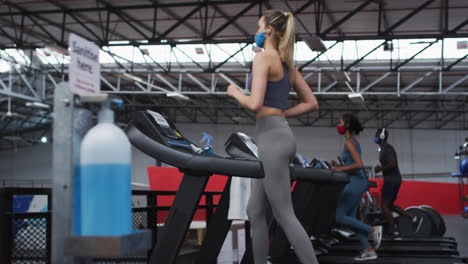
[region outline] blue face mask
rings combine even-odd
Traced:
[[[265,43],[266,37],[263,32],[259,32],[261,33],[255,35],[255,42],[258,47],[263,48],[263,47]]]
[[[374,141],[377,145],[380,141],[380,138],[375,136],[374,139]]]

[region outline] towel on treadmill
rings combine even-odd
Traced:
[[[243,220],[247,221],[248,217],[246,212],[247,206],[249,200],[251,189],[251,178],[232,177],[230,189],[230,204],[228,214],[228,219],[233,220]]]

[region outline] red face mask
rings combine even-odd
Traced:
[[[345,133],[346,129],[344,126],[337,125],[337,132],[341,135],[343,135]]]

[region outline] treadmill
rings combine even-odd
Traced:
[[[406,242],[404,239],[396,240],[384,240],[380,247],[377,251],[380,261],[389,261],[389,263],[437,263],[426,259],[431,258],[437,259],[441,263],[456,263],[460,258],[458,257],[459,253],[457,250],[456,243],[437,243],[442,239],[438,237],[436,242],[432,241],[426,241],[422,238],[409,238]],[[361,250],[362,246],[357,238],[351,240],[342,239],[336,242],[329,238],[322,236],[317,241],[316,245],[324,248],[328,252],[319,258],[327,263],[349,263],[344,261],[349,258],[350,263],[354,263],[353,259]],[[320,212],[327,207],[333,207],[334,211],[336,208],[336,204],[329,203],[321,204],[312,199],[312,201],[318,204]],[[342,256],[337,262],[336,258]],[[451,238],[447,241],[453,241]]]
[[[127,136],[134,146],[151,157],[178,168],[184,175],[164,225],[157,235],[157,242],[152,252],[148,263],[153,264],[194,263],[207,264],[216,263],[218,255],[231,225],[232,221],[227,219],[229,204],[230,176],[253,178],[263,178],[264,174],[261,162],[257,160],[238,158],[226,158],[215,155],[204,155],[196,145],[183,137],[182,133],[172,123],[157,112],[148,110],[133,113],[131,122],[126,129]],[[209,178],[213,174],[225,175],[229,177],[220,200],[218,206],[207,227],[207,233],[198,252],[191,251],[181,254],[182,243],[189,228],[198,204]],[[291,175],[295,178],[301,178],[319,182],[333,180],[334,174],[317,170],[310,170],[291,166]],[[334,175],[339,178],[344,175]]]
[[[296,183],[293,193],[293,202],[296,215],[301,222],[308,233],[317,238],[314,242],[314,247],[319,254],[319,263],[355,263],[353,259],[360,252],[361,247],[348,247],[349,250],[336,254],[340,246],[334,247],[323,245],[321,236],[330,232],[334,220],[337,200],[342,191],[334,192],[329,189],[333,186],[321,185],[316,183],[310,184],[300,179]],[[455,249],[449,245],[446,247],[422,246],[425,250],[418,251],[417,247],[405,246],[401,247],[394,247],[385,253],[378,251],[379,259],[370,263],[461,263],[465,263],[463,259],[457,256],[456,246]],[[288,243],[280,229],[273,235],[270,247],[270,263],[298,263]],[[240,133],[232,134],[226,145],[226,152],[232,156],[248,158],[256,158],[256,147],[254,143],[247,135]],[[253,262],[249,258],[252,250],[248,247],[241,263],[245,264]],[[405,253],[411,253],[408,257]]]
[[[457,247],[457,242],[453,237],[427,236],[416,234],[409,234],[397,236],[398,237],[386,236],[385,233],[382,239],[382,244],[388,245],[395,244],[412,244],[420,246],[437,246],[455,248]],[[354,237],[354,232],[350,230],[345,227],[339,227],[332,230],[332,241],[334,237],[335,238],[341,240],[348,241],[359,242],[359,240],[355,235]],[[376,182],[369,180],[368,183],[368,188],[376,188],[377,186]],[[432,224],[426,221],[421,228],[427,229],[431,229]],[[427,221],[432,221],[428,215],[423,219]]]

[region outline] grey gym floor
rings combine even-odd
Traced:
[[[468,218],[464,218],[459,215],[444,215],[443,217],[445,221],[447,230],[445,236],[450,237],[455,237],[458,244],[458,249],[461,256],[468,257]]]
[[[450,237],[455,237],[458,244],[458,249],[461,256],[468,257],[468,218],[464,218],[459,215],[443,215],[446,225],[446,232],[445,236]],[[239,263],[243,255],[245,249],[244,236],[244,231],[245,230],[241,229],[236,230],[238,235],[234,235],[234,240],[232,231],[230,231],[224,243],[218,259],[218,264],[235,264]]]

